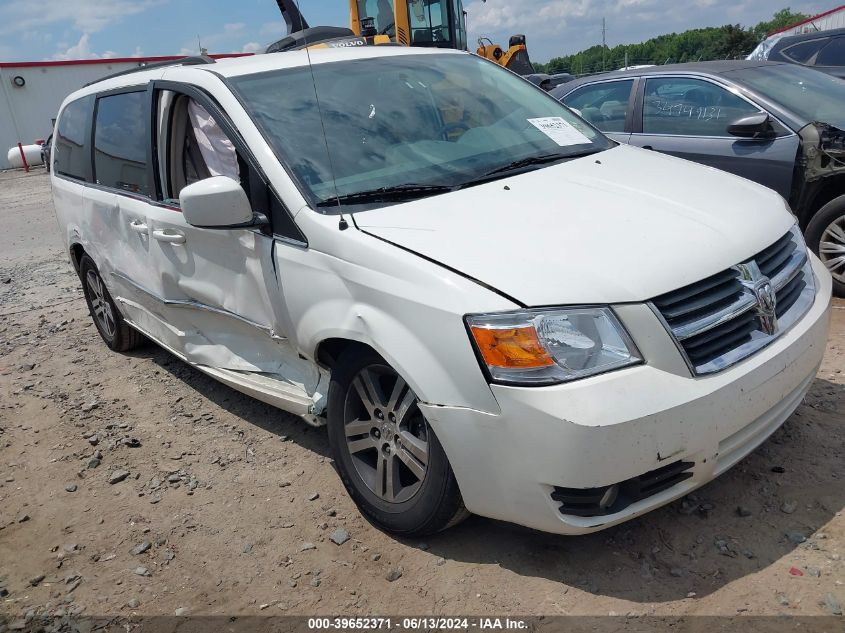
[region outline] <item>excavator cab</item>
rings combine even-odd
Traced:
[[[386,35],[399,44],[418,46],[447,48],[467,50],[466,20],[461,0],[350,0],[350,28],[358,36],[366,35],[369,28],[374,28],[377,34]]]

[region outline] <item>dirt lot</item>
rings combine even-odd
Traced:
[[[826,359],[804,404],[767,443],[727,474],[687,498],[625,525],[586,537],[560,538],[477,517],[423,542],[397,540],[369,526],[350,502],[332,467],[325,433],[219,384],[152,345],[126,356],[107,351],[86,311],[79,284],[61,248],[45,173],[0,173],[0,457],[0,609],[0,614],[79,612],[94,615],[191,613],[196,614],[611,614],[832,614],[845,605],[845,466],[845,302],[836,301]],[[329,537],[340,526],[352,537],[338,546]],[[126,474],[122,482],[108,482],[119,470]]]

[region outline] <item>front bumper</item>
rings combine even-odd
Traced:
[[[420,404],[449,458],[468,509],[476,514],[559,534],[585,534],[626,521],[667,503],[712,480],[756,448],[778,428],[800,404],[818,370],[826,345],[831,293],[831,279],[818,260],[811,257],[817,280],[817,298],[805,316],[769,346],[734,366],[715,375],[693,379],[666,332],[664,342],[652,329],[642,347],[665,350],[659,362],[639,366],[553,387],[529,388],[492,385],[501,410],[497,415],[464,408]],[[562,513],[552,495],[556,487],[593,488],[619,483],[681,460],[694,463],[690,477],[609,515],[588,517]],[[678,358],[665,358],[667,349],[672,349]]]

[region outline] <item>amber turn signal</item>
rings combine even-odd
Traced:
[[[501,329],[491,329],[473,326],[471,330],[485,363],[490,367],[525,368],[546,367],[554,364],[554,361],[539,341],[536,330],[533,326],[525,327]]]

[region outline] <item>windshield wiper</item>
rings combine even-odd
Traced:
[[[565,158],[569,156],[557,153],[545,155],[534,156],[514,161],[494,169],[485,173],[482,177],[491,176],[512,171],[521,169],[525,167],[544,164]]]
[[[463,188],[481,184],[498,179],[504,175],[513,172],[520,172],[529,167],[578,158],[579,158],[603,151],[599,149],[593,149],[571,154],[555,153],[529,157],[514,161],[491,170],[474,179],[462,183],[456,188]]]
[[[317,203],[317,207],[330,207],[339,204],[358,204],[372,202],[385,202],[411,200],[437,194],[453,191],[455,187],[438,185],[407,184],[395,186],[384,187],[341,195],[327,199]]]

